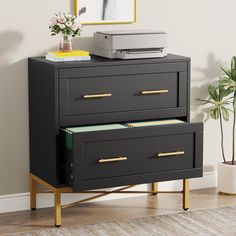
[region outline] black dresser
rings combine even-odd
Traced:
[[[93,56],[91,61],[83,62],[72,62],[56,63],[48,61],[43,58],[29,58],[29,110],[30,132],[30,168],[31,208],[35,210],[36,206],[37,183],[55,192],[55,226],[61,225],[61,215],[60,193],[67,192],[88,192],[96,189],[148,183],[152,183],[151,193],[158,193],[156,182],[180,179],[184,179],[184,209],[188,209],[188,178],[202,177],[203,141],[203,125],[199,123],[190,123],[190,58],[170,54],[164,58],[127,60],[114,60]],[[156,120],[167,121],[165,125],[152,125],[108,130],[92,131],[70,134],[71,150],[65,146],[67,135],[65,131],[68,127],[78,127],[111,124],[126,124],[130,122],[147,122]],[[168,124],[169,120],[178,120],[181,122]],[[109,191],[103,191],[103,195],[108,195]],[[125,190],[124,186],[117,191]]]

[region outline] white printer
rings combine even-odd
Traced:
[[[149,30],[130,30],[126,31],[103,31],[94,33],[94,43],[95,47],[94,50],[94,54],[100,56],[109,58],[114,59],[114,58],[127,59],[146,58],[163,57],[167,55],[167,33],[159,31]]]

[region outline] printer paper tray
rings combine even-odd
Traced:
[[[136,49],[120,50],[116,52],[116,57],[122,59],[127,59],[144,58],[149,58],[162,57],[166,56],[165,50],[162,48],[156,48],[154,49]]]

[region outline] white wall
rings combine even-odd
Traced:
[[[1,11],[0,18],[0,134],[0,194],[8,194],[28,192],[28,174],[29,158],[28,149],[29,145],[28,136],[28,111],[27,78],[27,57],[44,55],[46,51],[57,48],[57,39],[50,36],[48,25],[49,20],[54,13],[60,11],[71,11],[73,1],[57,0],[34,0],[6,1],[0,0],[0,7]],[[193,121],[200,121],[202,117],[195,98],[205,96],[206,85],[220,74],[219,62],[229,61],[232,55],[236,53],[236,32],[234,28],[236,1],[232,0],[225,1],[221,0],[180,0],[176,1],[170,0],[137,0],[137,23],[129,25],[103,25],[85,26],[81,38],[75,40],[75,45],[79,48],[92,50],[93,46],[91,37],[94,31],[100,30],[125,29],[160,29],[168,32],[169,52],[188,56],[192,58],[192,110],[191,115]],[[218,123],[211,121],[205,125],[204,162],[206,169],[211,171],[220,159]],[[229,146],[229,134],[225,141]]]

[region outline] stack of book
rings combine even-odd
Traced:
[[[86,61],[91,59],[91,58],[88,51],[80,50],[73,50],[68,52],[58,51],[48,51],[46,55],[46,59],[50,61],[57,62],[74,61]]]

